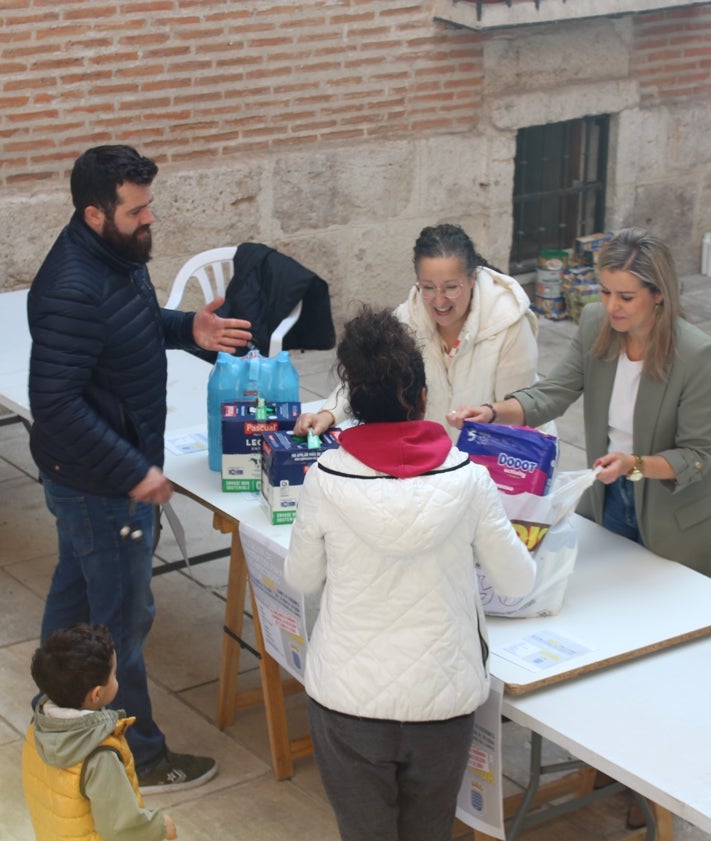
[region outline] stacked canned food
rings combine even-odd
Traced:
[[[596,233],[576,238],[572,249],[548,249],[540,251],[536,273],[536,287],[533,307],[535,311],[547,318],[555,320],[571,318],[578,323],[583,306],[588,303],[600,300],[600,290],[597,269],[599,255],[604,244],[610,240],[612,233]]]
[[[539,253],[536,275],[536,283],[534,303],[534,309],[544,317],[555,320],[567,318],[566,303],[562,287],[562,272],[568,266],[569,252],[565,250],[546,249]]]

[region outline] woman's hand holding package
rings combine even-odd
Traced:
[[[594,467],[600,467],[601,469],[596,476],[598,480],[607,485],[613,483],[618,478],[622,476],[626,476],[631,472],[635,465],[635,457],[626,453],[618,452],[611,452],[597,459],[594,463]]]
[[[483,406],[464,406],[449,412],[446,417],[447,422],[452,426],[456,428],[461,429],[465,420],[471,420],[476,422],[485,423],[490,423],[493,415],[491,407],[482,405]]]
[[[335,419],[332,413],[327,410],[322,410],[316,413],[302,413],[298,418],[294,427],[294,434],[298,436],[306,436],[311,429],[315,434],[320,435],[335,425]]]
[[[610,484],[621,476],[629,476],[637,464],[637,459],[636,455],[619,452],[611,452],[596,459],[593,466],[601,468],[597,475],[598,479],[605,484]],[[667,480],[674,480],[676,476],[675,471],[667,460],[662,455],[645,455],[642,459],[642,474],[644,479]]]
[[[503,401],[491,404],[487,403],[476,406],[463,406],[449,412],[446,417],[447,422],[456,428],[461,429],[465,420],[483,423],[496,423],[508,425],[522,425],[525,420],[523,409],[519,401],[514,398],[509,398]]]

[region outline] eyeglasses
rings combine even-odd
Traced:
[[[454,301],[460,296],[464,287],[464,283],[457,283],[447,284],[442,287],[438,287],[430,284],[417,284],[417,288],[421,295],[424,301],[428,301],[432,300],[441,292],[447,300]]]

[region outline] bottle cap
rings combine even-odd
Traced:
[[[268,411],[263,397],[258,397],[257,402],[255,413],[255,420],[268,420]]]

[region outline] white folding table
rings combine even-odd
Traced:
[[[555,617],[521,619],[488,618],[487,622],[492,651],[491,672],[506,684],[503,711],[508,717],[547,738],[651,800],[705,830],[711,832],[711,762],[709,714],[706,705],[711,687],[711,579],[665,559],[576,515],[575,520],[580,542],[578,558],[561,612]],[[230,576],[237,595],[231,600],[228,589],[218,725],[223,726],[233,718],[238,646],[229,635],[240,618],[246,584],[246,569],[238,528],[252,530],[269,539],[275,550],[286,555],[291,527],[270,525],[256,494],[222,493],[218,474],[209,471],[205,454],[166,457],[166,473],[181,490],[213,511],[218,521],[232,523],[233,547]],[[545,672],[531,672],[494,653],[522,637],[544,629],[585,642],[592,650]],[[262,675],[275,774],[280,780],[293,774],[292,760],[307,752],[303,740],[289,741],[276,662],[262,651],[271,676]]]

